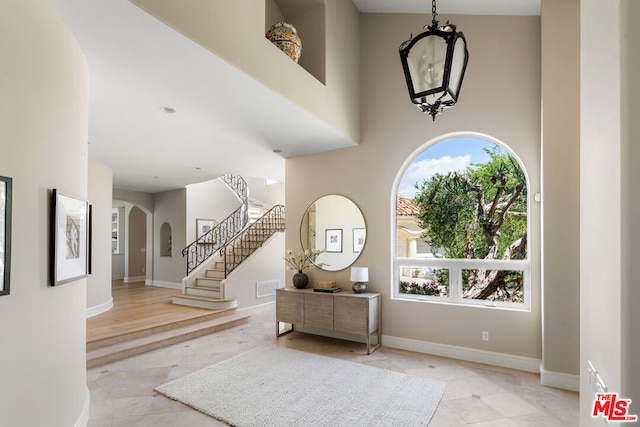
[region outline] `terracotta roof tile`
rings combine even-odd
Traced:
[[[396,210],[396,216],[417,216],[419,213],[419,208],[415,203],[413,199],[406,198],[398,195],[397,197]]]

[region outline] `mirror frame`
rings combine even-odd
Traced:
[[[361,221],[363,226],[349,229],[345,226],[339,228],[340,224],[336,224],[337,227],[324,229],[324,233],[330,230],[340,230],[342,233],[342,240],[335,243],[341,246],[339,253],[346,253],[345,248],[351,248],[352,259],[348,259],[348,264],[335,269],[320,266],[315,262],[316,267],[324,271],[331,272],[336,272],[344,270],[350,267],[357,261],[365,247],[367,238],[366,234],[367,226],[365,218],[363,213],[359,206],[352,200],[344,195],[336,194],[327,194],[316,199],[309,205],[302,216],[299,233],[300,233],[300,242],[304,251],[311,249],[303,237],[308,234],[306,228],[308,228],[308,217],[317,203],[322,200],[329,197],[338,197],[346,201],[350,202],[360,215]],[[356,252],[353,243],[353,239],[355,230],[364,229],[364,241],[361,246],[359,251]],[[345,245],[346,238],[352,241],[351,245]],[[331,255],[332,251],[325,251]],[[325,244],[324,249],[327,249]]]

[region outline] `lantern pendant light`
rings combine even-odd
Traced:
[[[457,103],[468,59],[467,43],[463,33],[456,31],[456,26],[448,22],[441,27],[437,21],[436,0],[432,0],[432,23],[424,27],[426,31],[401,43],[399,50],[400,56],[411,100],[415,104],[425,113],[431,115],[433,119],[442,112],[444,108],[449,108]]]

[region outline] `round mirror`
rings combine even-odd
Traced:
[[[337,271],[349,267],[359,256],[364,246],[366,239],[366,227],[363,214],[355,203],[346,197],[338,195],[328,195],[320,198],[311,204],[303,216],[300,230],[301,242],[304,250],[323,250],[313,262],[320,268],[327,271]]]

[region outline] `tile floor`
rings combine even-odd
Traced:
[[[447,384],[447,390],[429,426],[488,426],[492,427],[513,426],[578,426],[578,393],[540,386],[539,375],[383,347],[371,355],[366,356],[365,345],[300,333],[294,333],[275,339],[274,305],[254,309],[249,323],[224,331],[87,370],[89,388],[91,395],[89,427],[118,426],[186,426],[190,427],[227,425],[184,405],[173,401],[154,391],[154,387],[206,367],[263,344],[274,344],[443,381]]]

